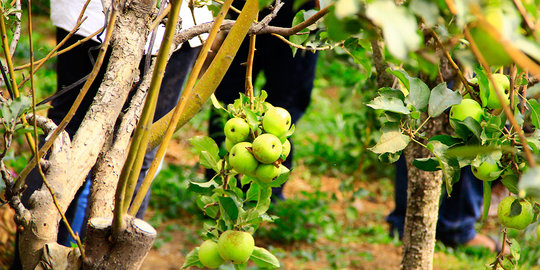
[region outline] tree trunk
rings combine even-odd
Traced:
[[[143,220],[130,217],[126,217],[127,228],[117,237],[114,243],[110,240],[112,231],[112,219],[108,218],[93,218],[89,223],[87,233],[87,239],[88,247],[86,250],[86,257],[84,263],[84,269],[97,270],[113,270],[117,269],[134,270],[139,269],[146,255],[152,246],[153,242],[157,235],[156,230],[150,225]]]
[[[442,182],[442,171],[431,172],[420,170],[413,165],[413,161],[417,158],[429,157],[431,155],[428,150],[416,143],[411,143],[405,150],[405,155],[408,173],[407,206],[403,242],[401,269],[417,269],[428,270],[433,268],[433,256],[435,244],[435,236]],[[441,117],[429,121],[425,126],[426,137],[430,138],[434,135],[439,134],[443,131],[443,118]]]

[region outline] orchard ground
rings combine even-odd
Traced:
[[[385,217],[393,207],[393,166],[379,162],[374,154],[367,150],[379,137],[377,118],[374,112],[364,105],[375,95],[375,88],[366,84],[366,74],[361,72],[362,68],[337,52],[321,53],[311,106],[298,124],[293,140],[295,147],[294,168],[285,189],[287,200],[274,206],[269,212],[281,217],[276,223],[263,225],[255,235],[256,245],[265,247],[274,253],[281,261],[284,269],[398,269],[401,258],[400,239],[390,237]],[[195,196],[186,190],[188,180],[204,181],[203,171],[197,163],[197,156],[191,152],[187,139],[196,135],[206,135],[207,107],[177,134],[176,138],[169,148],[164,166],[152,188],[153,196],[147,219],[160,232],[144,264],[142,269],[179,269],[187,253],[202,242],[200,236],[205,218],[194,202]],[[495,255],[483,249],[461,247],[456,249],[446,247],[438,242],[434,262],[435,269],[484,269],[486,265],[494,260]],[[11,209],[4,205],[0,210],[0,269],[6,269],[13,255],[13,244],[16,227],[13,222]],[[540,243],[531,231],[520,232],[510,231],[510,237],[519,239],[522,249],[519,269],[540,269]],[[40,20],[36,43],[44,47],[36,51],[43,54],[54,45],[54,32],[51,27],[41,27],[48,24],[47,17]],[[52,63],[40,74],[39,89],[42,98],[54,91],[56,78]],[[493,216],[486,221],[478,224],[479,230],[490,235],[499,236],[500,229]],[[18,158],[9,164],[19,171],[25,164],[25,158]],[[13,155],[29,158],[23,149]],[[260,89],[265,78],[260,78],[255,89]],[[21,53],[20,59],[28,58]],[[20,44],[28,43],[23,39]]]

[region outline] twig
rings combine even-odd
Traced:
[[[252,81],[253,66],[254,56],[256,48],[255,49],[256,41],[256,35],[250,35],[250,39],[248,55],[247,62],[245,80],[245,91],[250,100],[250,107],[252,111],[254,108],[254,101],[253,80]]]
[[[429,29],[433,37],[438,45],[442,50],[445,56],[449,62],[452,67],[457,71],[458,75],[458,76],[464,85],[467,91],[470,95],[475,101],[480,102],[479,98],[478,97],[474,92],[469,84],[467,79],[464,76],[461,70],[458,65],[454,62],[451,56],[446,48],[439,38],[437,34],[432,28]]]
[[[331,49],[342,46],[344,43],[344,41],[339,42],[333,45],[329,45],[321,47],[308,47],[293,43],[288,40],[284,37],[280,35],[275,33],[272,33],[270,34],[278,38],[289,45],[290,46],[300,49],[310,51],[322,51]]]
[[[233,0],[227,0],[221,8],[215,20],[214,25],[210,32],[209,36],[204,44],[188,78],[179,101],[173,113],[173,117],[171,120],[161,143],[142,183],[129,209],[128,214],[132,215],[136,214],[148,190],[164,155],[173,133],[175,132],[176,123],[186,104],[182,101],[192,92],[199,74],[214,41],[219,31],[221,23],[222,23],[231,5]]]
[[[2,46],[4,50],[4,55],[6,59],[6,62],[8,70],[13,94],[12,98],[18,98],[20,95],[17,85],[13,68],[13,60],[10,51],[10,47],[8,44],[7,32],[6,28],[5,21],[3,14],[0,14],[0,31],[2,42]],[[26,139],[30,147],[30,149],[34,149],[35,143],[32,137],[29,133],[25,133]],[[26,120],[23,115],[23,123],[27,124]]]
[[[22,12],[16,12],[15,15],[17,19],[16,22],[15,26],[15,30],[13,32],[12,40],[10,46],[11,57],[13,57],[15,51],[17,47],[21,34],[21,20]],[[22,10],[20,0],[16,0],[15,3],[16,7],[14,7],[18,10]]]
[[[44,156],[44,155],[52,145],[55,140],[58,136],[65,128],[74,115],[79,106],[98,74],[104,59],[112,34],[116,22],[117,12],[115,8],[113,10],[106,29],[107,33],[105,39],[101,45],[99,53],[90,75],[88,79],[83,86],[80,91],[72,106],[62,121],[50,136],[48,140],[44,144],[39,151],[39,156]],[[35,156],[18,176],[15,185],[15,191],[20,190],[24,184],[26,177],[33,167]]]
[[[34,70],[34,73],[38,71],[44,64],[47,60],[51,58],[54,53],[75,33],[86,18],[76,23],[76,25],[61,42],[58,43],[56,47],[51,50],[44,59],[44,61],[40,62]],[[28,81],[28,78],[26,78],[21,81],[18,85],[19,89],[20,88]],[[28,75],[32,75],[34,74],[30,74]]]
[[[169,14],[171,7],[170,5],[166,5],[166,7],[161,11],[162,6],[160,6],[160,12],[158,16],[152,23],[150,27],[151,32],[152,31],[162,22],[165,17]]]
[[[530,19],[525,8],[522,3],[521,0],[513,0],[514,5],[519,12],[524,21],[528,28],[528,32],[533,35],[534,38],[537,39],[537,35],[535,29],[535,25]]]
[[[51,57],[45,57],[39,60],[35,61],[34,60],[34,65],[39,64],[40,64],[45,61],[47,61],[53,57],[55,57],[69,51],[96,36],[100,33],[105,29],[105,25],[95,32],[88,36],[82,39],[81,39],[69,46],[52,54]],[[14,67],[15,72],[16,71],[27,68],[30,66],[30,62],[26,64],[20,66]]]
[[[487,76],[492,85],[496,88],[495,92],[500,103],[503,108],[503,110],[511,124],[518,134],[521,143],[530,167],[533,168],[536,166],[533,156],[528,145],[526,137],[524,135],[523,131],[517,122],[512,112],[509,107],[506,103],[505,98],[500,90],[500,86],[494,80],[488,64],[479,50],[471,35],[469,30],[466,25],[465,29],[465,35],[471,46],[471,50],[487,74]]]

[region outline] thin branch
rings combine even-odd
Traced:
[[[16,12],[15,15],[17,19],[16,22],[15,26],[15,30],[13,32],[12,40],[10,46],[11,57],[13,57],[15,51],[17,47],[21,34],[21,22],[22,12]],[[20,0],[16,0],[15,3],[16,7],[14,7],[18,10],[22,10]]]
[[[537,39],[537,35],[535,30],[535,26],[534,22],[530,20],[530,16],[528,15],[526,10],[521,1],[522,0],[513,0],[514,5],[519,12],[524,21],[528,28],[528,32],[533,35],[534,38]]]
[[[483,56],[479,50],[470,33],[468,27],[465,27],[465,35],[471,46],[471,50],[487,74],[488,78],[492,85],[496,88],[495,92],[504,112],[506,115],[512,126],[516,131],[518,135],[530,167],[534,168],[536,165],[534,158],[528,145],[526,137],[524,135],[523,131],[517,122],[512,112],[507,104],[503,95],[504,91],[501,91],[500,86],[494,80],[489,66]]]
[[[336,47],[341,47],[344,43],[344,41],[339,42],[333,45],[329,45],[321,47],[308,47],[301,45],[293,43],[288,40],[284,37],[278,34],[273,33],[270,35],[272,35],[278,38],[290,46],[291,46],[298,49],[310,51],[314,52],[315,51],[321,51],[328,50],[332,49]]]
[[[143,181],[135,198],[128,212],[131,215],[135,215],[137,212],[149,188],[168,146],[173,133],[176,129],[176,122],[183,111],[185,106],[185,102],[181,102],[185,99],[185,96],[189,96],[193,90],[197,79],[213,43],[219,31],[220,26],[228,12],[233,0],[227,0],[221,8],[208,37],[204,44],[188,78],[179,101],[173,113],[173,117],[171,120],[161,143]]]
[[[12,55],[10,52],[10,47],[8,44],[7,32],[6,28],[5,21],[3,14],[0,14],[0,31],[2,42],[2,46],[4,50],[4,57],[5,57],[8,70],[13,94],[12,98],[18,98],[20,95],[17,85],[15,77],[15,73],[13,69],[13,62]],[[34,149],[35,142],[32,137],[29,133],[25,133],[26,139],[30,147],[30,149]],[[23,123],[27,124],[26,120],[23,115]]]
[[[150,27],[151,32],[152,31],[156,28],[158,27],[158,26],[169,13],[171,8],[170,4],[169,6],[168,4],[163,11],[161,11],[161,7],[160,5],[160,9],[158,17],[153,21]]]
[[[74,115],[79,106],[98,74],[104,59],[112,34],[116,22],[117,12],[115,8],[113,10],[106,29],[107,33],[104,41],[101,45],[99,53],[88,80],[86,81],[77,97],[74,101],[70,109],[62,121],[41,148],[38,155],[43,157],[58,136],[65,128]],[[34,160],[31,160],[19,175],[16,181],[15,188],[16,192],[21,189],[29,172],[33,169]]]
[[[66,52],[67,52],[91,39],[95,36],[96,36],[100,33],[105,29],[105,25],[95,32],[88,36],[84,38],[79,40],[71,45],[61,50],[54,53],[49,57],[45,57],[39,60],[35,61],[34,60],[34,65],[47,61],[53,57],[55,57]],[[21,70],[29,67],[31,63],[28,63],[23,65],[15,67],[14,68],[15,71]]]
[[[254,56],[256,48],[255,46],[256,44],[256,35],[250,35],[250,39],[248,55],[246,66],[245,85],[245,91],[250,100],[250,107],[252,111],[254,108],[254,101],[253,80],[252,78],[253,74],[253,68]]]
[[[461,70],[458,65],[454,62],[451,56],[446,48],[439,38],[437,34],[432,28],[429,29],[433,37],[438,45],[441,49],[452,67],[457,71],[458,75],[458,76],[464,85],[467,91],[470,95],[475,101],[480,102],[479,98],[478,97],[474,92],[467,80],[464,76]]]

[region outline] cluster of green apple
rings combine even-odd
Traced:
[[[508,77],[503,74],[492,74],[496,87],[490,82],[488,89],[480,88],[480,97],[482,105],[476,101],[467,96],[460,102],[462,103],[452,106],[450,113],[450,119],[459,122],[465,121],[469,117],[479,124],[480,124],[490,110],[501,109],[502,106],[498,99],[496,91],[503,95],[506,104],[509,105],[509,96],[508,91],[510,87],[510,83]],[[502,174],[502,170],[497,161],[487,160],[487,161],[472,162],[472,171],[476,178],[485,181],[492,181],[497,179]],[[468,81],[473,84],[478,85],[478,78],[476,77]],[[454,122],[450,121],[451,125],[456,129]]]
[[[291,124],[291,117],[288,111],[280,107],[270,107],[264,114],[262,118],[261,124],[257,125],[257,130],[251,130],[250,126],[246,120],[239,117],[235,117],[227,121],[224,128],[224,132],[226,137],[225,144],[226,148],[229,152],[228,162],[233,169],[239,173],[255,177],[260,181],[264,183],[269,183],[278,178],[282,174],[281,162],[286,159],[289,154],[292,146],[287,138]]]
[[[229,230],[222,233],[218,239],[217,243],[213,240],[207,240],[202,243],[198,251],[199,260],[206,268],[217,268],[227,261],[236,264],[241,264],[247,262],[253,252],[255,247],[252,235],[246,232],[231,230]]]

